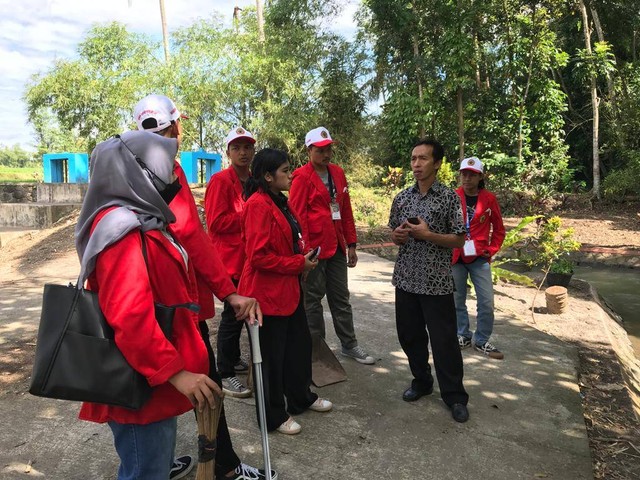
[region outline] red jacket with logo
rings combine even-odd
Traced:
[[[463,248],[454,248],[452,263],[457,263],[460,257],[464,263],[471,263],[486,250],[491,258],[497,253],[501,246],[506,234],[499,206],[495,195],[483,188],[479,190],[474,216],[470,222],[470,233],[476,249],[477,256],[467,257],[463,255]],[[459,187],[456,191],[461,200],[463,215],[466,223],[467,215],[467,211],[466,200],[463,188]]]
[[[302,229],[309,248],[321,247],[320,259],[326,259],[332,257],[339,247],[346,254],[346,246],[357,242],[357,237],[346,177],[342,168],[334,164],[329,164],[328,169],[336,191],[336,200],[339,205],[341,220],[332,220],[331,203],[331,198],[328,190],[320,177],[315,171],[312,162],[308,163],[294,171],[289,197],[291,206],[299,215]]]
[[[171,225],[171,229],[180,243],[184,247],[193,263],[195,269],[199,295],[200,308],[199,319],[204,320],[214,317],[215,312],[212,292],[221,300],[236,292],[236,288],[231,281],[221,259],[221,255],[206,232],[200,220],[194,198],[183,170],[177,162],[174,170],[182,187],[176,196],[169,205],[176,218],[176,222]]]
[[[198,328],[198,315],[185,308],[176,309],[173,326],[173,341],[167,340],[157,323],[154,310],[154,301],[168,305],[198,301],[193,265],[190,261],[188,269],[179,251],[159,230],[145,232],[147,264],[143,258],[140,230],[136,229],[105,249],[97,256],[95,269],[88,279],[90,289],[97,292],[100,306],[107,321],[114,330],[116,344],[132,367],[146,377],[153,390],[151,398],[138,410],[93,403],[83,403],[79,418],[102,423],[111,420],[121,423],[147,424],[176,416],[193,409],[189,400],[169,383],[168,379],[182,370],[208,374],[208,354]],[[94,228],[100,220],[109,209],[105,209],[94,219]]]
[[[305,259],[303,255],[294,253],[292,231],[291,227],[285,216],[267,193],[259,191],[251,196],[245,204],[243,212],[243,238],[246,258],[238,287],[238,294],[254,297],[259,301],[263,315],[288,316],[294,312],[300,301],[300,276],[304,270]]]
[[[242,227],[242,211],[244,204],[242,183],[234,169],[230,167],[212,176],[206,189],[205,198],[205,214],[209,234],[216,248],[226,267],[226,271],[232,279],[238,280],[242,271],[244,260],[244,252],[241,235]]]

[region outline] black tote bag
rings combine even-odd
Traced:
[[[115,344],[113,330],[106,321],[98,303],[98,295],[94,292],[70,285],[46,284],[44,288],[42,309],[31,381],[29,392],[34,395],[57,399],[92,402],[134,409],[138,409],[149,399],[152,390],[145,377],[131,367]],[[155,315],[161,329],[167,338],[171,341],[174,314],[177,308],[186,308],[197,312],[200,308],[197,304],[189,303],[168,306],[155,302]]]
[[[112,329],[106,321],[99,307],[97,293],[71,286],[48,284],[44,288],[42,310],[31,382],[29,392],[34,395],[57,399],[93,402],[135,409],[140,408],[151,396],[152,389],[145,378],[130,366],[114,342]]]

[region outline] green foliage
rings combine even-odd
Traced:
[[[11,147],[2,145],[0,143],[0,165],[8,167],[24,167],[36,165],[40,158],[35,153],[26,151],[17,144]]]
[[[393,197],[396,192],[390,193],[381,189],[375,189],[367,188],[356,185],[351,185],[349,190],[355,221],[359,224],[364,224],[371,228],[382,225],[387,225]]]
[[[556,216],[551,217],[544,217],[540,223],[538,233],[535,239],[535,253],[532,260],[534,265],[539,266],[545,270],[549,269],[556,262],[563,260],[565,265],[569,260],[568,255],[572,252],[579,250],[581,244],[573,238],[574,231],[570,228],[561,230],[561,219]]]
[[[521,219],[517,226],[507,231],[502,245],[501,252],[505,252],[500,257],[495,259],[492,263],[492,277],[494,284],[501,280],[530,286],[534,286],[532,280],[525,275],[514,272],[505,268],[506,265],[520,264],[526,267],[531,263],[529,257],[522,254],[523,250],[525,251],[529,250],[534,240],[535,233],[524,231],[533,222],[539,220],[541,216],[537,215],[535,216],[527,216]],[[515,252],[515,257],[511,256],[505,256]]]
[[[114,22],[105,26],[96,26],[92,28],[83,42],[78,46],[78,60],[59,60],[48,72],[34,76],[28,85],[24,98],[27,104],[28,115],[41,142],[59,134],[66,140],[64,146],[76,151],[91,151],[96,143],[124,130],[131,123],[133,104],[149,91],[157,69],[157,59],[152,55],[157,46],[142,36],[129,33],[123,25]]]
[[[603,191],[605,198],[615,201],[622,201],[628,195],[640,195],[640,151],[635,151],[626,153],[627,161],[625,166],[619,170],[612,172],[604,179],[603,186]]]
[[[384,183],[384,169],[380,165],[376,165],[368,155],[361,153],[351,154],[349,165],[346,166],[345,172],[347,176],[349,185],[353,188],[353,186],[359,186],[368,188],[377,186]]]
[[[559,274],[570,275],[574,273],[573,266],[574,268],[574,262],[567,258],[560,258],[552,263],[549,270],[550,273],[555,273]]]
[[[438,180],[445,185],[451,188],[456,188],[458,183],[458,170],[445,158],[442,163],[437,176]]]

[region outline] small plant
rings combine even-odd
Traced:
[[[568,258],[560,258],[552,263],[549,269],[549,272],[558,274],[567,275],[571,275],[575,272],[573,270],[574,262]]]
[[[573,239],[574,230],[570,228],[561,231],[561,219],[555,215],[554,217],[544,217],[540,223],[540,230],[537,239],[536,252],[533,260],[535,265],[540,266],[544,272],[554,271],[552,269],[556,269],[573,270],[573,262],[567,257],[571,252],[579,250],[581,243]]]

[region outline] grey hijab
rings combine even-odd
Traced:
[[[171,183],[175,156],[177,152],[177,140],[144,131],[129,131],[98,144],[93,151],[90,159],[91,175],[89,185],[81,210],[75,233],[76,248],[81,264],[81,271],[78,285],[79,289],[94,268],[97,255],[108,246],[116,242],[133,229],[140,228],[144,231],[166,228],[168,224],[175,222],[175,217],[159,193],[167,184]],[[112,210],[100,220],[94,231],[90,233],[96,215],[101,211],[112,206],[120,207]],[[140,165],[139,160],[145,164],[146,170]]]

